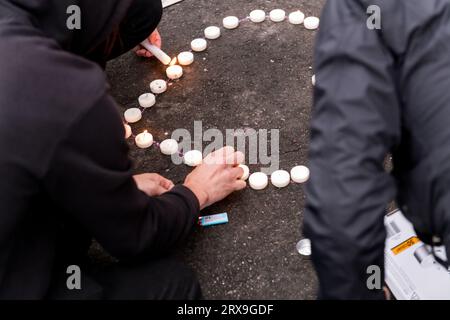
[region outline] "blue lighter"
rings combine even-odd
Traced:
[[[204,227],[207,227],[216,225],[225,224],[229,222],[227,213],[222,213],[220,214],[211,215],[209,216],[199,217],[199,224]]]

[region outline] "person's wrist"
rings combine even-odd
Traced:
[[[194,184],[187,182],[186,183],[185,181],[184,186],[190,189],[194,194],[197,198],[199,203],[200,209],[200,210],[204,209],[207,205],[209,198],[207,192],[206,192],[200,187],[198,187]]]

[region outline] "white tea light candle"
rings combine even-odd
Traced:
[[[127,109],[124,114],[124,119],[125,117],[126,122],[131,123],[135,123],[141,120],[142,118],[142,113],[140,109],[136,108],[129,108],[131,109]]]
[[[224,28],[229,29],[234,29],[238,27],[239,25],[239,20],[237,17],[233,16],[228,16],[223,19],[223,24]]]
[[[294,182],[299,183],[304,183],[308,181],[310,176],[310,171],[307,167],[303,166],[297,166],[291,169],[291,177]]]
[[[304,25],[306,29],[310,30],[314,30],[318,28],[320,23],[320,19],[316,17],[308,17],[304,19]]]
[[[249,16],[251,21],[255,23],[260,23],[264,21],[265,21],[266,17],[266,13],[262,10],[254,10],[252,11],[251,11]]]
[[[191,49],[196,52],[201,52],[205,50],[206,50],[207,46],[207,42],[206,40],[202,38],[197,38],[199,39],[194,39],[191,43]]]
[[[271,181],[274,186],[278,188],[283,188],[290,184],[290,173],[284,170],[276,170],[278,171],[274,171],[271,175]]]
[[[159,94],[164,93],[167,89],[167,83],[166,81],[161,79],[159,79],[152,81],[150,84],[150,90],[155,94]]]
[[[271,20],[274,22],[281,22],[285,20],[286,14],[284,10],[280,9],[275,9],[271,11],[269,15]]]
[[[174,80],[181,78],[183,74],[183,70],[181,66],[177,65],[172,65],[174,66],[171,66],[166,69],[166,74],[169,79]]]
[[[303,12],[299,11],[294,11],[296,12],[292,12],[289,16],[289,21],[291,24],[298,25],[303,23],[305,18],[305,14]]]
[[[267,175],[261,172],[257,172],[250,175],[249,180],[250,187],[255,190],[262,190],[266,188],[268,184],[268,179]]]
[[[246,181],[249,177],[249,167],[247,165],[241,164],[238,166],[243,169],[244,172],[241,178],[239,179]]]
[[[142,108],[149,108],[155,105],[156,101],[156,98],[154,94],[150,93],[146,93],[144,94],[143,94],[138,98],[139,104]]]
[[[177,57],[179,64],[185,66],[192,64],[194,61],[194,54],[191,52],[187,51],[185,52],[181,52]]]
[[[193,167],[197,166],[201,164],[203,160],[203,156],[201,152],[197,150],[192,150],[187,152],[186,152],[183,159],[184,159],[184,163],[189,166]]]
[[[212,40],[214,40],[220,37],[221,33],[221,31],[219,27],[215,26],[211,26],[209,27],[208,27],[204,30],[205,38]]]
[[[125,139],[127,139],[131,137],[132,135],[132,129],[130,125],[126,124],[124,124],[125,134]]]
[[[177,153],[179,148],[178,143],[176,140],[172,139],[167,139],[163,141],[162,141],[160,145],[160,149],[163,154],[166,155],[172,155]]]
[[[153,143],[153,138],[152,134],[148,133],[148,132],[146,129],[144,132],[136,136],[135,141],[136,144],[139,148],[144,149],[149,148]]]
[[[297,243],[296,248],[299,254],[305,256],[310,256],[312,252],[311,240],[305,238],[301,240]]]

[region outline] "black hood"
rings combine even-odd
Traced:
[[[66,133],[77,120],[96,106],[97,102],[108,94],[108,86],[105,74],[98,64],[86,58],[88,51],[105,41],[114,29],[127,15],[129,7],[135,0],[0,0],[0,154],[16,145],[14,157],[26,159],[39,156],[39,162],[44,168],[47,158],[63,139]],[[67,29],[67,20],[70,16],[67,12],[67,8],[72,5],[77,5],[81,10],[81,30],[71,30]],[[30,137],[39,136],[39,139],[26,139]],[[11,160],[12,164],[18,160]]]
[[[91,0],[1,0],[2,4],[5,8],[0,8],[3,14],[11,14],[16,17],[21,16],[31,22],[36,28],[40,30],[49,37],[54,39],[60,44],[62,48],[75,53],[84,54],[107,39],[115,27],[119,25],[121,21],[125,16],[128,9],[134,0],[103,0],[99,1]],[[67,21],[71,14],[67,12],[69,7],[74,5],[79,6],[81,14],[81,29],[77,30],[70,30],[67,26]]]

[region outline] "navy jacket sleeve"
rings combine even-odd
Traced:
[[[149,197],[138,189],[132,177],[131,163],[128,157],[128,146],[124,138],[123,124],[116,110],[116,105],[110,97],[104,96],[93,108],[73,125],[69,134],[62,142],[55,154],[44,181],[46,189],[53,202],[58,204],[62,213],[69,214],[79,223],[112,254],[119,258],[134,258],[144,255],[156,255],[171,249],[187,237],[198,219],[199,205],[197,198],[189,189],[183,186],[177,186],[170,192],[158,197]]]
[[[325,5],[315,51],[316,85],[315,89],[310,152],[311,179],[306,186],[307,200],[304,227],[305,235],[312,240],[312,258],[320,279],[320,299],[372,299],[382,298],[382,292],[367,290],[367,268],[371,265],[378,265],[383,271],[385,233],[383,220],[388,202],[395,197],[395,185],[392,178],[384,169],[384,160],[391,148],[398,143],[400,129],[399,122],[399,106],[393,74],[395,62],[390,52],[386,48],[378,31],[368,29],[366,25],[366,8],[359,1],[347,0],[331,0]]]

